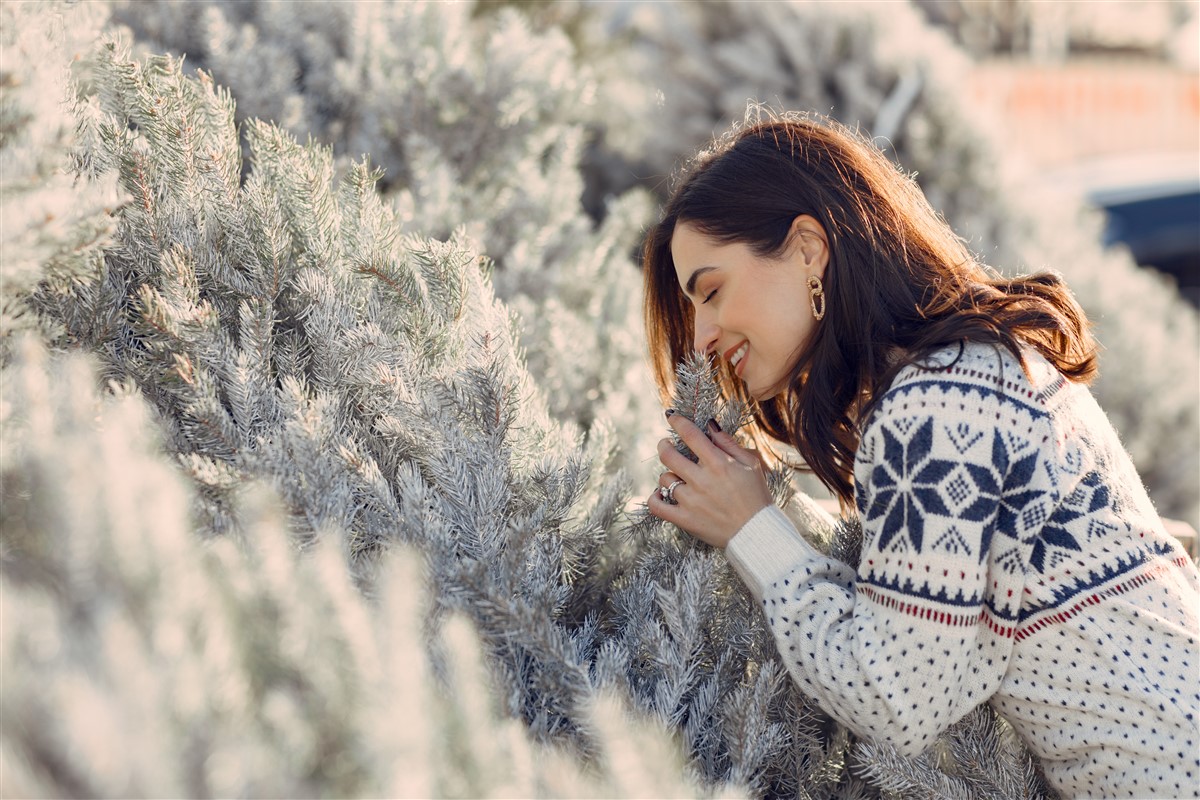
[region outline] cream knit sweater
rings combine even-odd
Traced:
[[[898,374],[864,429],[855,464],[856,503],[865,533],[858,572],[812,549],[781,510],[771,505],[752,518],[727,546],[727,557],[762,605],[793,679],[830,714],[861,736],[888,740],[910,755],[924,750],[939,733],[982,702],[991,702],[1042,760],[1049,782],[1067,797],[1192,797],[1200,793],[1200,582],[1196,567],[1164,529],[1111,425],[1085,387],[1068,382],[1035,352],[1026,355],[1031,375],[1003,348],[972,344],[940,351],[921,368],[909,365]]]

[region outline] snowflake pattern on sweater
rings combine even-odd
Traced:
[[[1048,780],[1067,797],[1194,797],[1200,788],[1200,629],[1200,580],[1195,565],[1164,529],[1115,433],[1086,387],[1071,383],[1035,352],[1025,354],[1029,373],[1003,348],[970,344],[946,349],[900,371],[864,428],[855,463],[856,505],[865,533],[859,571],[819,553],[804,541],[784,512],[770,505],[731,539],[726,555],[763,606],[790,674],[827,712],[862,736],[888,739],[909,755],[926,749],[940,733],[982,702],[991,702],[1042,760]]]

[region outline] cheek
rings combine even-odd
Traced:
[[[794,297],[782,294],[773,299],[773,312],[770,318],[774,321],[774,327],[778,334],[776,348],[780,357],[794,358],[809,339],[815,327],[815,322],[812,318],[807,306],[798,305]]]
[[[800,347],[806,345],[816,329],[817,323],[806,310],[797,314],[798,323],[797,328],[797,346]]]

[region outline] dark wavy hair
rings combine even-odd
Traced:
[[[853,498],[852,468],[863,422],[898,370],[947,345],[971,341],[1005,346],[1024,365],[1021,346],[1032,346],[1070,380],[1086,383],[1095,376],[1096,346],[1084,314],[1060,277],[1049,272],[1007,279],[981,263],[932,208],[917,185],[866,139],[832,120],[812,115],[786,115],[735,127],[702,152],[684,169],[657,225],[648,232],[643,248],[644,318],[653,373],[664,399],[671,395],[675,366],[693,350],[693,308],[678,284],[669,243],[677,225],[685,222],[719,243],[744,243],[763,259],[781,257],[793,222],[798,215],[811,215],[824,227],[830,248],[824,278],[826,314],[792,368],[787,390],[773,398],[755,402],[723,361],[718,375],[724,396],[741,398],[752,409],[751,439],[777,459],[776,442],[793,446],[810,470],[848,506]]]

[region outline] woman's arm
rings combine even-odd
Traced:
[[[1015,552],[1016,564],[1024,563],[1028,549],[1017,534],[1014,503],[1030,507],[1032,498],[1049,490],[1036,445],[1044,436],[1037,422],[1028,431],[1015,424],[1000,398],[974,398],[970,419],[936,415],[899,395],[882,400],[860,444],[856,476],[857,502],[865,534],[858,573],[809,546],[782,512],[773,506],[761,510],[730,541],[726,553],[755,596],[760,599],[783,658],[796,682],[830,714],[862,736],[888,739],[909,755],[923,751],[941,731],[996,692],[1008,666],[1015,619],[1023,588],[1023,570],[1005,571],[994,557],[993,543]]]

